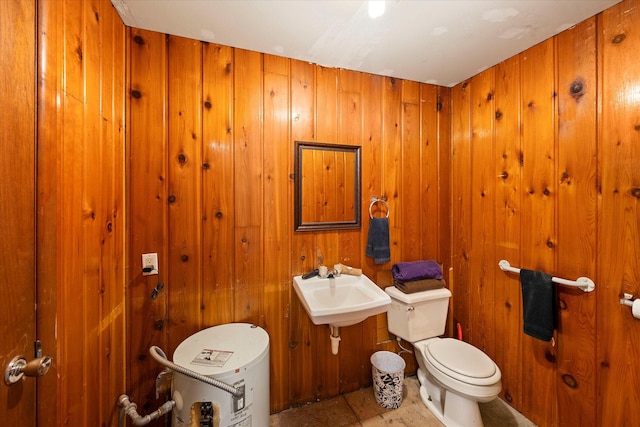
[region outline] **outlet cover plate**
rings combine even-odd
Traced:
[[[157,253],[147,253],[142,255],[142,263],[143,273],[142,271],[143,276],[156,275],[158,274],[159,267],[158,266],[158,260]],[[149,267],[153,269],[149,272],[145,272],[144,269]]]

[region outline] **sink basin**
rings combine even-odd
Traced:
[[[326,324],[337,327],[349,326],[360,322],[371,316],[386,312],[391,303],[390,297],[365,275],[358,276],[342,275],[335,278],[321,278],[317,276],[306,280],[299,276],[294,276],[294,289],[313,323],[317,325]]]

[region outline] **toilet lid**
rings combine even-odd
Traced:
[[[444,338],[429,343],[426,347],[426,355],[434,366],[442,372],[455,378],[462,376],[469,378],[482,379],[487,379],[496,375],[497,369],[495,364],[485,353],[473,346],[463,341],[450,338]]]

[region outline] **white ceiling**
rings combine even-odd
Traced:
[[[296,59],[329,67],[335,67],[445,86],[452,86],[594,15],[620,1],[612,0],[386,0],[386,14],[373,20],[368,16],[368,1],[354,0],[111,0],[123,21],[128,26]]]

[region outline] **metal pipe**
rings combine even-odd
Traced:
[[[339,332],[339,328],[338,326],[330,325],[330,337],[332,352],[333,356],[338,354],[339,345],[341,340]]]
[[[173,400],[166,401],[162,406],[152,413],[142,417],[137,411],[137,405],[131,401],[126,394],[122,394],[118,400],[118,404],[121,408],[118,423],[119,427],[124,427],[124,422],[127,415],[131,418],[134,426],[143,426],[148,424],[152,421],[170,412],[176,406],[176,402]],[[152,357],[159,363],[172,370],[183,374],[197,380],[221,389],[239,398],[244,396],[243,390],[213,378],[202,375],[178,365],[168,360],[166,355],[158,346],[152,346],[149,350]]]
[[[131,401],[127,395],[123,394],[118,398],[118,405],[121,407],[119,419],[119,426],[123,427],[125,416],[129,416],[135,426],[143,426],[148,424],[152,421],[170,412],[174,408],[176,404],[174,400],[167,401],[154,412],[145,416],[141,416],[137,411],[137,405]]]
[[[149,350],[152,357],[159,363],[172,370],[183,374],[192,378],[226,391],[236,397],[242,397],[244,393],[241,389],[238,388],[211,377],[205,376],[176,364],[168,360],[165,353],[157,346],[152,346]]]
[[[402,353],[406,353],[413,354],[413,351],[404,347],[401,341],[403,340],[399,337],[396,337],[397,343],[401,350],[396,354],[401,355]]]

